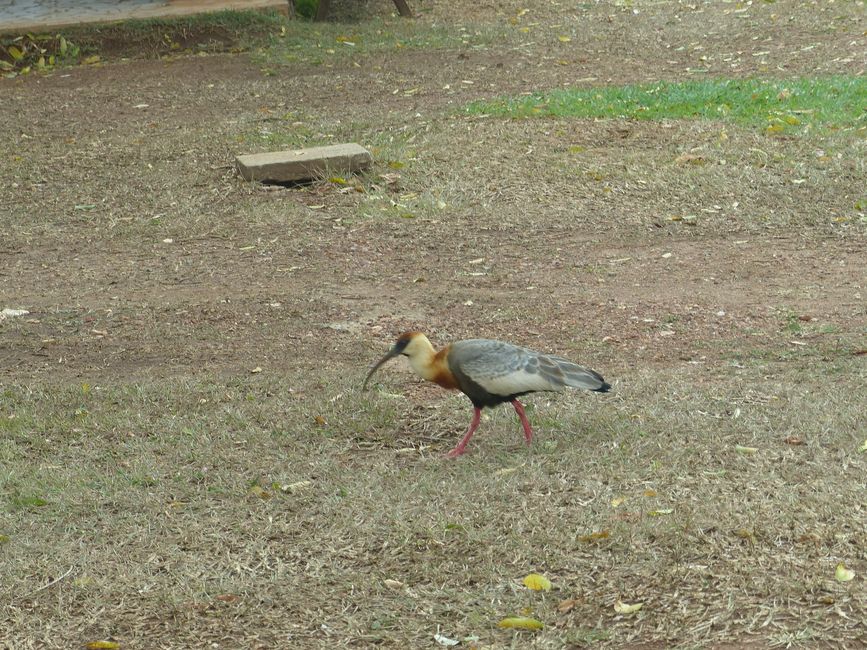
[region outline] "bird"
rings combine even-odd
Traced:
[[[580,388],[602,393],[608,392],[612,386],[599,374],[559,356],[546,354],[502,341],[489,339],[470,339],[454,342],[437,351],[423,332],[410,331],[401,334],[388,352],[371,368],[364,381],[362,390],[366,390],[370,377],[387,361],[400,355],[408,357],[410,365],[417,375],[444,388],[460,390],[471,400],[474,410],[472,420],[466,432],[455,448],[446,455],[450,458],[456,458],[465,452],[468,443],[479,425],[482,409],[508,402],[512,404],[522,425],[526,444],[531,445],[533,432],[519,397],[537,391],[560,391],[567,387]]]

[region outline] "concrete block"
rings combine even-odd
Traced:
[[[372,163],[372,156],[368,150],[354,143],[258,154],[241,155],[236,157],[236,164],[243,178],[254,181],[276,183],[306,181],[327,175],[338,175],[352,173],[369,167]]]

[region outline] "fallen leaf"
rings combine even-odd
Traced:
[[[29,314],[30,312],[27,310],[22,309],[4,308],[0,314],[0,320],[6,317],[17,317]]]
[[[262,372],[262,368],[257,366],[257,367],[254,368],[250,370],[251,374],[257,374]]]
[[[395,590],[399,590],[404,587],[404,583],[400,581],[392,579],[385,579],[383,582],[384,585],[390,589]]]
[[[657,496],[657,492],[652,489],[648,489],[643,492],[643,496],[648,497],[653,497]]]
[[[560,42],[566,43],[571,41],[571,37],[563,35],[561,35],[557,37]]]
[[[863,453],[867,452],[867,440],[865,440],[863,444],[859,447],[859,452]]]
[[[672,514],[675,511],[671,508],[666,508],[662,509],[658,509],[648,512],[648,516],[660,516]]]
[[[300,481],[289,484],[275,484],[274,487],[282,492],[290,494],[295,494],[311,486],[313,481],[305,480],[304,481]]]
[[[638,611],[643,607],[643,603],[627,604],[619,600],[614,604],[614,608],[617,613],[624,614],[630,614],[634,613]]]
[[[573,598],[574,599],[568,599],[561,601],[558,605],[558,611],[561,613],[566,613],[570,611],[578,604],[578,600]]]
[[[845,567],[844,563],[840,562],[836,567],[835,573],[835,577],[837,581],[842,582],[847,582],[853,580],[856,574],[851,570]]]
[[[609,530],[602,530],[600,531],[596,531],[586,535],[582,535],[578,537],[578,540],[585,543],[589,543],[598,541],[603,539],[607,539],[610,535]]]
[[[792,435],[785,438],[784,441],[787,444],[795,446],[804,445],[804,441],[800,438],[796,436]]]
[[[263,488],[257,484],[250,487],[247,494],[252,497],[257,497],[266,500],[271,498],[271,494]]]
[[[120,643],[111,641],[94,641],[86,644],[87,650],[116,650],[120,648]]]
[[[91,55],[82,60],[82,63],[86,65],[91,65],[97,63],[102,59],[99,55]]]
[[[544,628],[544,624],[536,619],[528,617],[510,617],[502,619],[498,624],[498,627],[515,629],[536,630],[540,630]]]
[[[739,445],[736,445],[735,450],[736,452],[741,454],[748,455],[754,454],[758,452],[758,448]]]
[[[237,602],[241,598],[235,594],[222,594],[216,596],[215,599],[222,602],[231,603]]]
[[[523,584],[529,589],[537,591],[550,591],[552,584],[547,578],[539,574],[532,573],[526,576],[523,580]]]
[[[624,503],[626,499],[625,498],[625,497],[620,496],[622,497],[617,497],[613,499],[612,498],[611,504],[613,508],[617,508],[618,507]]]
[[[703,156],[693,154],[684,152],[675,159],[675,163],[681,164],[685,164],[702,165],[706,162]]]
[[[435,641],[439,644],[445,647],[452,647],[457,645],[461,642],[459,640],[450,638],[440,634],[441,633],[436,633],[434,636]]]
[[[320,415],[316,415],[315,417],[314,415],[314,420],[317,425],[321,427],[323,427],[327,425],[327,421],[324,417]]]

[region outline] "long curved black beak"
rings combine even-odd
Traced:
[[[366,377],[362,386],[362,390],[366,390],[367,384],[369,379],[375,372],[377,370],[388,361],[393,358],[400,355],[400,352],[395,345],[383,358],[382,358],[374,365]]]

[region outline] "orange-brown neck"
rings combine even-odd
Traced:
[[[451,346],[447,346],[439,351],[434,355],[431,366],[435,369],[435,373],[431,381],[447,389],[457,389],[458,385],[456,379],[448,366],[448,362],[447,357]]]
[[[425,380],[430,381],[449,389],[457,388],[457,382],[449,369],[447,359],[450,345],[437,352],[423,334],[415,334],[412,340],[405,350],[414,372]]]

